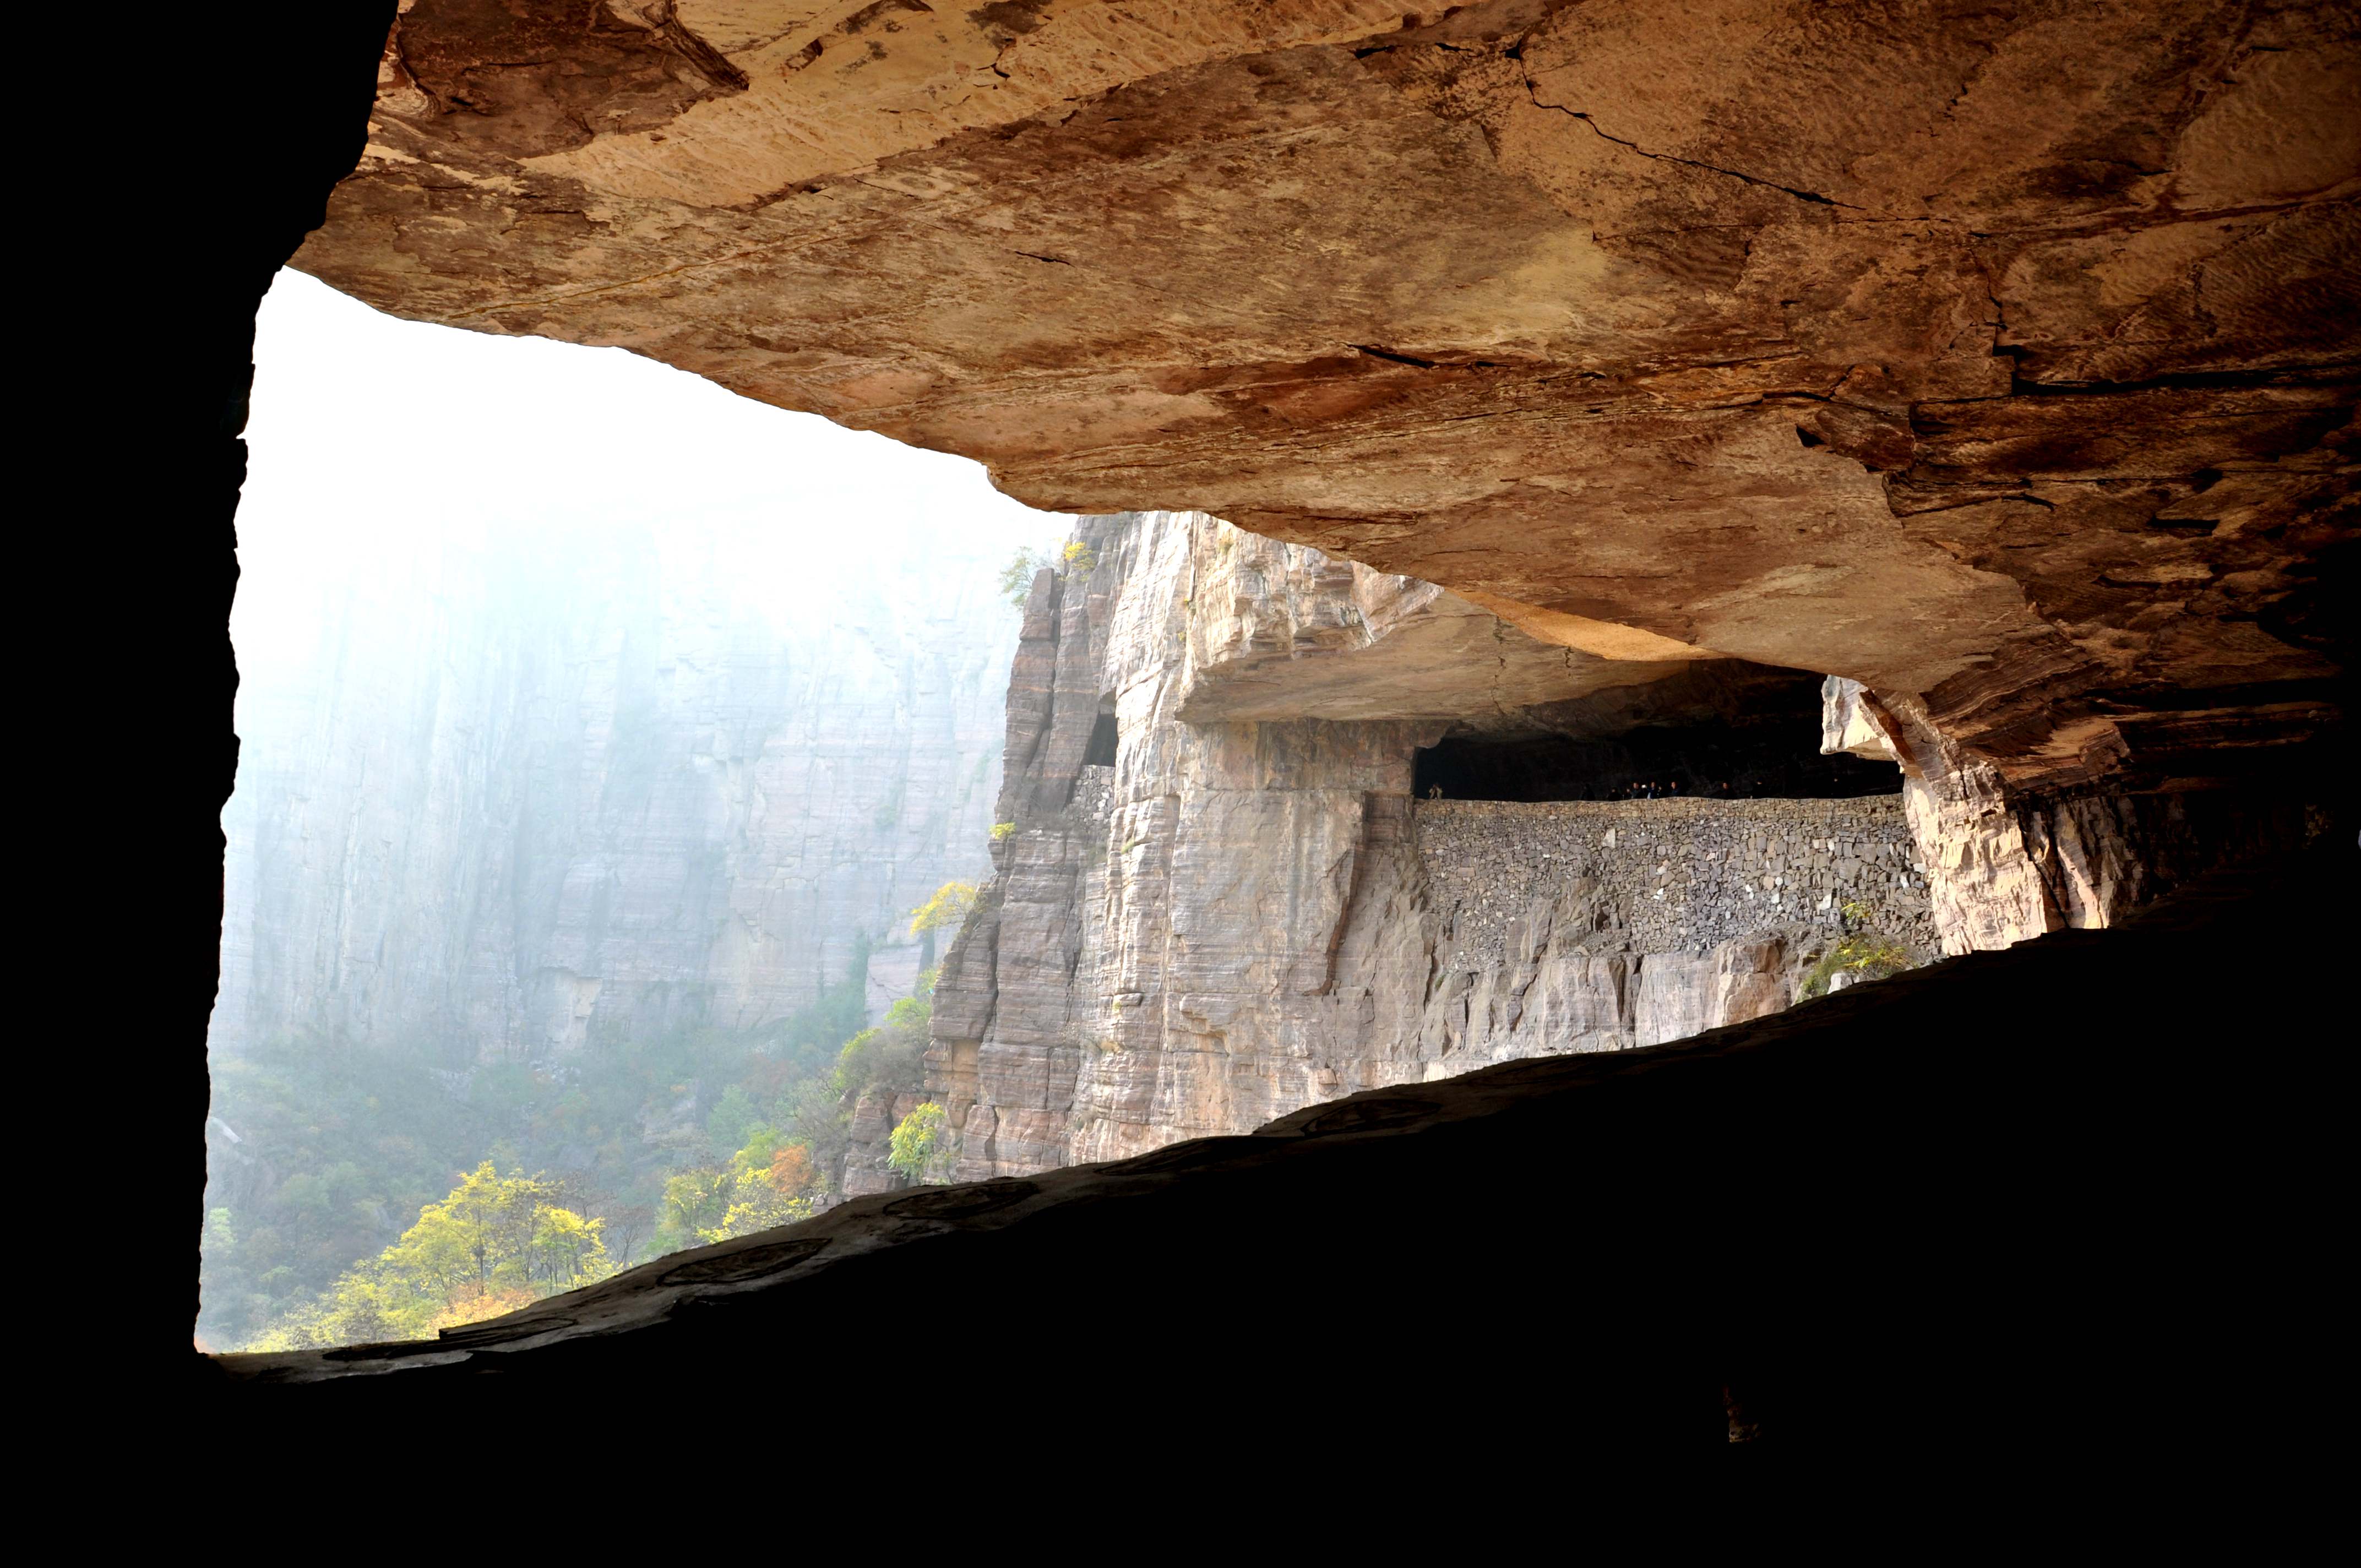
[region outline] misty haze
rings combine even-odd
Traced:
[[[399,322],[289,271],[262,311],[233,637],[241,666],[239,774],[229,806],[222,983],[209,1039],[214,1091],[201,1340],[218,1348],[407,1337],[490,1314],[668,1250],[788,1221],[827,1201],[846,1092],[917,1072],[938,930],[911,930],[915,913],[985,874],[1018,616],[1003,579],[1015,554],[1051,553],[1068,525],[994,493],[978,466],[762,406],[631,355]]]

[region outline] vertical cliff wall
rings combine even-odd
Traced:
[[[752,572],[742,539],[581,527],[547,550],[532,536],[434,535],[340,578],[289,586],[259,572],[248,592],[324,596],[287,609],[247,646],[238,718],[244,750],[230,806],[222,994],[212,1023],[216,1050],[300,1030],[434,1053],[447,1065],[573,1050],[599,1029],[756,1028],[786,1017],[846,972],[858,941],[874,939],[873,997],[903,994],[917,965],[906,913],[945,878],[982,874],[1003,741],[1002,693],[1018,623],[993,582],[1008,543],[944,521],[881,529],[861,552]]]
[[[961,1131],[960,1174],[975,1179],[1137,1154],[1184,1137],[1245,1131],[1302,1106],[1370,1087],[1437,1079],[1509,1058],[1652,1044],[1790,1005],[1807,963],[1863,918],[1920,959],[1934,948],[1924,872],[1897,795],[1860,800],[1598,801],[1520,804],[1412,800],[1415,753],[1448,734],[1626,728],[1732,688],[1739,675],[1686,662],[1615,661],[1539,641],[1444,590],[1245,533],[1203,514],[1143,513],[1084,521],[1093,569],[1037,581],[1014,667],[996,878],[945,959],[927,1087]],[[852,1194],[890,1186],[882,1135],[919,1096],[863,1105],[845,1182]]]

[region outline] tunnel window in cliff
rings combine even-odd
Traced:
[[[1511,733],[1473,729],[1419,751],[1414,761],[1414,793],[1419,798],[1527,802],[1634,799],[1835,799],[1899,793],[1902,780],[1893,763],[1820,751],[1822,676],[1730,663],[1698,679],[1642,689],[1627,702],[1595,699],[1566,711],[1530,710]]]
[[[200,1342],[218,1350],[425,1336],[668,1252],[792,1221],[840,1197],[851,1126],[917,1116],[937,937],[952,935],[991,869],[1010,668],[1024,620],[1002,579],[1063,543],[1072,520],[1033,512],[995,493],[976,465],[764,406],[634,355],[395,321],[290,272],[262,311],[234,616],[240,764],[228,808],[221,978],[209,1043],[213,1077]],[[511,1239],[462,1281],[431,1279],[425,1262],[472,1213]]]
[[[1083,760],[1083,765],[1112,767],[1117,762],[1118,731],[1115,716],[1111,709],[1103,709],[1095,720]]]

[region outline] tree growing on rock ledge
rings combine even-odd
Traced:
[[[1087,542],[1076,541],[1068,543],[1056,554],[1028,547],[1019,549],[1001,573],[999,584],[1003,596],[1017,609],[1023,610],[1038,574],[1044,569],[1062,575],[1088,576],[1097,565],[1095,553]]]
[[[930,970],[935,962],[938,930],[948,927],[955,931],[973,908],[980,892],[976,883],[954,880],[940,885],[928,902],[914,911],[908,932],[921,940],[920,968]]]
[[[939,1103],[928,1102],[917,1105],[895,1126],[890,1136],[889,1165],[916,1184],[948,1182],[952,1154],[947,1113]]]
[[[909,929],[912,936],[920,936],[945,927],[957,927],[972,908],[978,895],[978,885],[972,882],[954,880],[941,884],[927,903],[914,911]]]

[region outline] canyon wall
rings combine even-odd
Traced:
[[[2133,909],[2210,872],[2262,857],[2302,851],[2331,833],[2340,785],[2320,774],[2321,762],[2257,788],[2251,766],[2245,777],[2169,776],[2169,770],[2150,770],[2146,789],[2081,785],[2048,791],[2013,790],[1994,768],[1945,734],[1922,700],[1907,694],[1874,693],[1843,677],[1829,677],[1824,687],[1822,750],[1897,763],[1904,774],[1904,808],[1929,874],[1933,927],[1943,952],[1953,955],[2001,948],[2058,929],[2106,927]],[[2143,727],[2125,722],[2104,732],[2114,746]],[[2219,769],[2233,751],[2197,760],[2197,767]],[[2245,716],[2217,715],[2236,728]],[[2118,786],[2139,775],[2117,774]]]
[[[846,1191],[890,1187],[884,1135],[924,1097],[944,1102],[961,1136],[960,1176],[976,1179],[1137,1154],[1186,1137],[1246,1131],[1300,1107],[1375,1086],[1434,1080],[1509,1058],[1653,1044],[1789,1006],[1806,966],[1854,923],[1878,929],[1922,959],[1937,946],[1923,870],[1898,795],[1838,800],[1465,802],[1411,798],[1415,752],[1448,733],[1644,719],[1651,692],[1692,693],[1687,663],[1609,660],[1537,641],[1444,590],[1242,532],[1203,514],[1158,513],[1084,520],[1091,569],[1037,580],[1013,674],[995,879],[945,958],[925,1091],[872,1096],[858,1108]]]
[[[275,586],[265,562],[249,574],[242,616],[270,607],[251,596],[281,593],[281,625],[249,620],[238,716],[243,749],[230,806],[222,988],[211,1031],[216,1051],[301,1032],[419,1052],[446,1066],[574,1050],[599,1030],[756,1029],[787,1017],[848,972],[858,942],[873,939],[871,1007],[907,992],[919,955],[905,931],[908,912],[945,879],[982,874],[1003,741],[1002,695],[1018,621],[993,582],[1008,546],[945,521],[910,534],[883,529],[856,570],[750,573],[742,554],[686,527],[669,534],[577,529],[551,549],[528,540],[441,537],[350,581]]]

